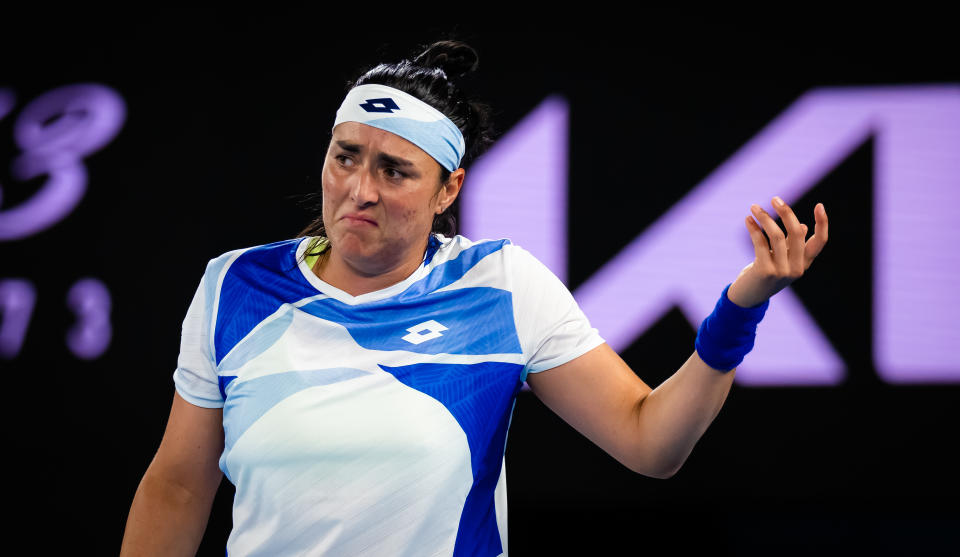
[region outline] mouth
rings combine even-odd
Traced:
[[[345,220],[353,224],[377,226],[377,224],[374,220],[364,216],[355,214],[349,214],[343,216],[340,220]]]

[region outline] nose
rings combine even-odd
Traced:
[[[379,193],[374,179],[368,171],[361,171],[354,173],[354,180],[350,191],[351,199],[359,206],[367,206],[378,203],[379,198]]]

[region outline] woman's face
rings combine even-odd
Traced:
[[[323,219],[327,235],[336,253],[357,270],[374,276],[409,263],[414,259],[419,265],[434,217],[455,201],[462,180],[462,170],[457,170],[446,185],[439,184],[441,166],[422,149],[398,135],[356,122],[343,122],[334,128],[322,171]]]

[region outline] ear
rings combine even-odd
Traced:
[[[442,186],[437,196],[438,202],[438,206],[436,210],[436,214],[440,214],[452,205],[461,190],[465,175],[465,169],[459,168],[451,173],[450,177]]]

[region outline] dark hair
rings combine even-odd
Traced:
[[[363,72],[361,76],[348,84],[347,91],[359,85],[370,84],[385,85],[405,92],[423,101],[443,113],[459,128],[467,146],[460,166],[465,166],[486,150],[493,141],[493,134],[489,106],[467,97],[453,81],[475,71],[478,66],[478,54],[473,48],[462,42],[451,40],[442,40],[427,46],[420,54],[393,64],[380,64]],[[459,203],[458,199],[435,218],[430,232],[453,236],[456,232],[456,220],[453,213]],[[325,235],[322,213],[322,194],[312,196],[319,201],[320,213],[297,237]],[[445,183],[449,179],[451,172],[440,166],[440,182]]]

